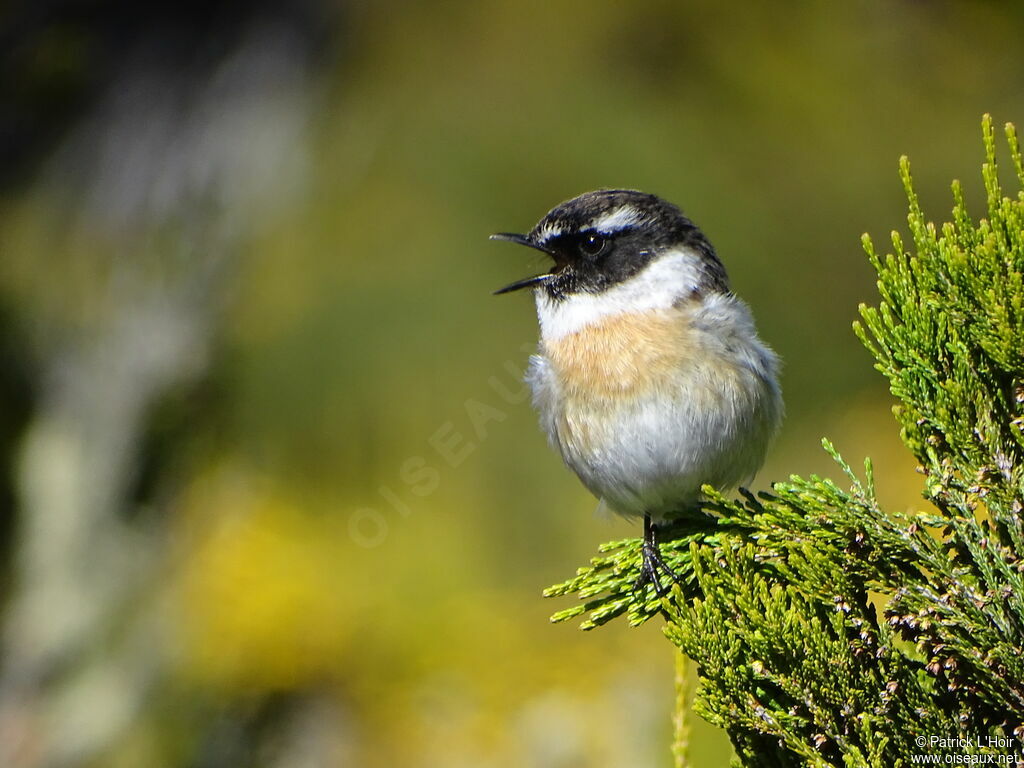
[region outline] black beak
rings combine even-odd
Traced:
[[[529,247],[543,252],[550,256],[554,257],[553,253],[548,249],[532,240],[526,235],[514,233],[497,233],[490,236],[491,240],[511,242]],[[530,277],[517,281],[498,290],[494,291],[494,295],[498,295],[544,284],[554,276],[549,273]]]

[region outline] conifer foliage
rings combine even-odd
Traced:
[[[879,508],[870,460],[858,474],[824,441],[845,478],[841,484],[814,476],[774,484],[771,492],[730,500],[708,488],[705,508],[680,520],[661,548],[682,579],[670,596],[659,598],[650,586],[637,592],[641,545],[637,539],[612,542],[572,579],[548,589],[548,596],[576,594],[581,602],[554,615],[556,622],[583,615],[586,630],[622,615],[636,625],[661,612],[667,637],[699,666],[695,711],[728,731],[741,766],[901,766],[926,753],[941,763],[1003,763],[1024,751],[1024,415],[1024,165],[1014,126],[1004,129],[1016,178],[1011,197],[1000,187],[992,120],[984,117],[986,216],[976,223],[968,213],[962,185],[954,181],[952,221],[938,226],[926,220],[913,188],[908,160],[900,159],[900,174],[909,202],[909,240],[894,232],[891,255],[880,256],[867,235],[862,243],[878,275],[878,306],[861,306],[855,330],[890,383],[902,439],[918,461],[924,480],[925,511],[906,513]]]

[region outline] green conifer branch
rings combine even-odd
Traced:
[[[870,461],[861,477],[824,441],[850,487],[814,476],[775,483],[771,492],[729,500],[708,487],[702,511],[688,513],[664,538],[663,556],[682,578],[669,598],[659,598],[650,586],[634,589],[640,568],[640,540],[614,541],[574,577],[546,591],[549,596],[576,594],[582,602],[553,616],[555,622],[586,615],[581,627],[591,629],[624,614],[632,625],[664,614],[666,636],[699,665],[696,711],[728,731],[742,765],[902,765],[920,751],[919,737],[994,734],[1024,739],[1024,523],[1024,163],[1014,126],[1006,126],[1006,138],[1019,189],[1009,198],[999,182],[993,121],[983,119],[985,217],[975,222],[968,213],[962,185],[954,181],[952,220],[938,227],[926,219],[913,188],[909,162],[903,157],[898,168],[909,203],[909,243],[893,232],[891,253],[881,257],[866,235],[862,244],[878,275],[878,306],[862,306],[854,330],[890,383],[902,439],[920,464],[929,510],[910,514],[883,510],[876,500]],[[963,754],[962,747],[939,747],[930,753]],[[980,746],[973,752],[999,754],[1007,751]]]

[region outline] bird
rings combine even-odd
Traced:
[[[626,518],[643,518],[644,528],[639,586],[649,582],[662,595],[661,573],[680,580],[662,557],[657,531],[700,506],[704,484],[723,491],[749,483],[762,465],[783,418],[784,407],[779,380],[780,359],[758,335],[750,308],[732,292],[725,268],[707,237],[677,206],[654,195],[630,189],[598,189],[555,205],[527,234],[495,233],[490,239],[518,244],[541,252],[552,261],[546,271],[512,283],[494,292],[500,295],[531,288],[535,300],[540,336],[536,353],[531,356],[525,374],[543,430],[568,466],[603,504]]]

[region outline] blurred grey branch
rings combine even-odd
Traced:
[[[71,766],[89,764],[132,722],[168,655],[166,599],[160,583],[170,555],[160,515],[133,515],[130,493],[150,410],[172,389],[202,376],[247,241],[261,222],[302,188],[309,117],[316,93],[310,37],[296,27],[254,13],[241,20],[235,45],[198,66],[187,67],[136,42],[106,93],[68,135],[43,169],[35,190],[59,222],[52,280],[61,283],[85,242],[110,244],[99,261],[73,273],[85,276],[82,285],[60,285],[70,305],[27,321],[33,328],[42,383],[38,406],[23,442],[16,479],[19,502],[14,578],[2,639],[3,665],[0,677],[0,766]]]

